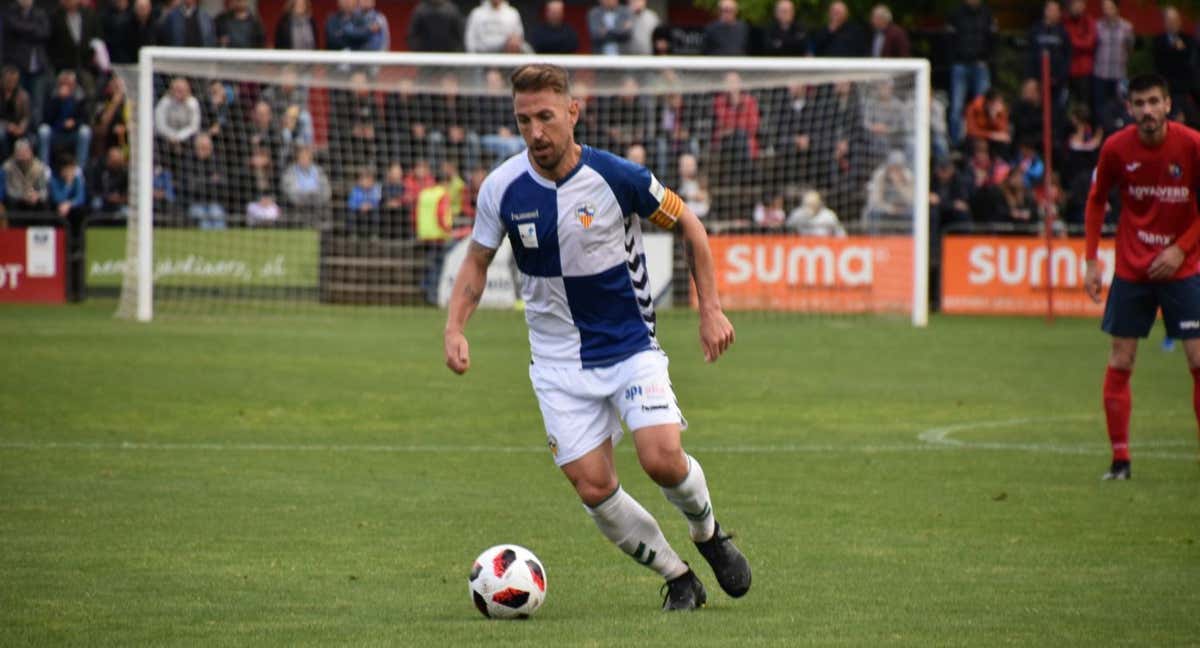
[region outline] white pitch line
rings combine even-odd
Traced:
[[[969,422],[932,428],[919,433],[918,439],[937,447],[988,450],[1042,452],[1077,455],[1092,455],[1103,452],[1108,448],[1101,443],[1072,445],[1048,443],[970,441],[954,438],[950,435],[961,431],[990,429],[1028,425],[1045,425],[1060,422],[1093,420],[1089,415],[1069,415],[1043,418],[1019,418],[1000,420]],[[1189,441],[1164,440],[1156,442],[1134,443],[1136,457],[1176,460],[1188,460],[1196,458],[1192,454],[1156,451],[1136,451],[1136,447],[1173,446],[1192,445]]]
[[[1049,425],[1059,422],[1092,420],[1091,416],[1071,415],[1039,418],[1020,418],[966,422],[927,429],[919,434],[917,443],[869,444],[830,444],[812,443],[790,444],[689,445],[689,451],[714,454],[897,453],[940,451],[959,449],[1037,452],[1078,455],[1092,455],[1105,452],[1102,443],[1072,445],[1049,443],[970,441],[952,437],[957,432],[1013,427],[1023,425]],[[311,452],[344,453],[367,452],[419,454],[527,454],[548,452],[545,446],[483,445],[357,444],[302,444],[198,442],[182,443],[134,442],[0,441],[0,450],[161,451],[248,452]],[[1177,460],[1193,459],[1194,454],[1144,450],[1137,453],[1138,457]],[[1194,443],[1188,440],[1161,440],[1141,442],[1137,447],[1186,447]]]

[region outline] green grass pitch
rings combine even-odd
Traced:
[[[113,319],[110,300],[76,308],[0,307],[0,644],[7,646],[313,645],[780,646],[1196,645],[1200,638],[1200,474],[1189,378],[1183,356],[1144,343],[1134,377],[1133,482],[1099,482],[1109,459],[1099,398],[1107,342],[1094,321],[936,318],[925,331],[888,319],[733,315],[738,344],[714,366],[702,363],[692,315],[662,314],[659,333],[672,358],[673,381],[691,426],[684,443],[706,466],[718,519],[738,536],[755,569],[752,592],[738,601],[722,595],[705,564],[696,565],[711,594],[708,609],[674,616],[659,612],[659,580],[602,539],[551,462],[528,376],[525,326],[517,313],[480,312],[468,327],[474,366],[466,377],[454,377],[442,364],[440,311],[326,309],[295,316],[168,318],[146,326]],[[546,566],[549,590],[545,607],[527,622],[490,622],[474,611],[465,580],[475,554],[502,541],[534,549]],[[685,560],[703,563],[687,539],[685,522],[639,470],[628,439],[617,451],[624,486],[655,515]]]

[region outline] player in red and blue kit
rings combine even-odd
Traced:
[[[1161,76],[1149,74],[1132,79],[1129,88],[1129,107],[1135,123],[1109,137],[1101,150],[1086,208],[1086,271],[1084,287],[1090,298],[1099,304],[1102,290],[1097,250],[1110,189],[1119,188],[1121,206],[1116,237],[1116,265],[1101,328],[1113,337],[1103,388],[1103,399],[1113,460],[1104,478],[1122,480],[1131,478],[1128,430],[1132,404],[1129,382],[1136,355],[1137,339],[1147,337],[1161,307],[1168,336],[1182,340],[1193,379],[1193,407],[1200,422],[1200,247],[1200,220],[1196,192],[1200,182],[1200,133],[1166,119],[1172,107],[1167,85]]]

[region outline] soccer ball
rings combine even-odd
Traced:
[[[469,577],[469,590],[475,606],[485,617],[505,619],[528,618],[540,607],[545,598],[546,586],[545,572],[538,558],[529,550],[516,545],[506,544],[492,547],[481,553],[472,566]]]

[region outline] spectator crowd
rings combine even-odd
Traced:
[[[344,70],[346,80],[324,94],[310,91],[303,67],[283,66],[271,84],[225,79],[163,78],[154,105],[156,214],[203,228],[328,220],[340,227],[424,239],[444,238],[473,215],[473,195],[491,166],[523,147],[511,121],[502,67],[460,74],[436,72],[381,81],[375,68]],[[265,26],[247,0],[226,0],[224,12],[212,16],[198,0],[11,0],[0,13],[4,68],[0,69],[0,192],[7,211],[122,216],[128,205],[130,107],[113,65],[134,63],[142,45],[378,51],[393,49],[483,53],[588,53],[599,56],[660,55],[677,52],[681,34],[642,0],[597,0],[586,12],[586,39],[568,22],[563,0],[547,0],[537,16],[524,15],[505,0],[484,0],[464,14],[452,0],[419,0],[404,26],[392,26],[373,0],[337,0],[337,9],[318,25],[309,0],[287,0],[275,25]],[[731,72],[716,77],[711,91],[685,90],[671,71],[605,78],[581,78],[579,140],[645,163],[680,194],[713,231],[773,230],[840,235],[850,231],[886,231],[910,225],[914,198],[912,81],[826,79],[768,84]],[[1023,39],[1018,83],[1011,95],[993,83],[1000,37],[986,0],[964,0],[946,15],[942,38],[947,80],[932,105],[931,219],[936,228],[1015,230],[1037,223],[1051,204],[1068,223],[1080,223],[1091,171],[1104,137],[1128,124],[1123,90],[1137,39],[1117,0],[1103,0],[1093,16],[1084,0],[1047,1]],[[840,0],[828,4],[821,24],[803,25],[792,0],[778,0],[765,24],[751,25],[740,17],[738,0],[718,0],[712,20],[691,41],[704,56],[905,58],[914,54],[910,36],[884,3],[858,17]],[[1149,42],[1153,67],[1171,83],[1175,119],[1200,124],[1197,46],[1176,8],[1164,7],[1161,32]],[[1049,96],[1055,166],[1048,172],[1042,158],[1042,97]],[[1050,56],[1049,92],[1041,87],[1041,54]],[[316,114],[329,116],[318,138]]]

